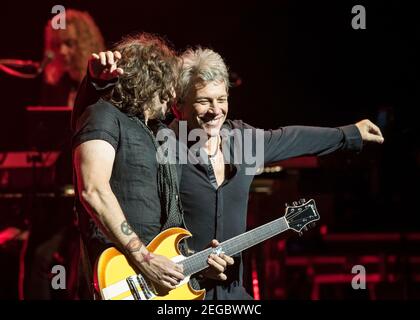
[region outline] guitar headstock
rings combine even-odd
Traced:
[[[306,231],[307,225],[311,224],[320,219],[320,217],[316,207],[315,201],[312,199],[306,202],[305,199],[302,199],[297,202],[293,202],[293,206],[286,205],[286,211],[285,218],[290,228],[299,233],[305,228]]]

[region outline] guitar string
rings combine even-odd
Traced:
[[[228,250],[232,250],[236,253],[238,251],[242,251],[252,246],[253,246],[255,238],[260,238],[259,242],[260,242],[269,235],[273,231],[277,231],[278,228],[273,229],[275,224],[279,222],[285,227],[287,226],[283,220],[276,219],[272,222],[273,224],[267,226],[267,230],[259,234],[252,233],[248,234],[249,237],[244,239],[242,242],[238,242],[236,243],[231,240],[237,237],[229,239],[227,243],[223,246]],[[188,268],[201,266],[206,264],[204,263],[205,259],[208,255],[207,251],[212,252],[207,249],[199,253],[193,257],[185,261],[185,266],[190,267]],[[237,250],[244,245],[246,247],[241,250]],[[255,229],[258,229],[265,226],[261,226]],[[287,230],[286,227],[283,231]],[[236,237],[241,236],[240,234]]]
[[[188,258],[184,260],[183,264],[186,268],[189,267],[193,267],[198,264],[202,264],[200,260],[207,256],[207,252],[211,252],[211,250],[207,249],[200,252],[193,256],[189,259]],[[229,250],[238,249],[234,247],[240,247],[244,245],[248,246],[252,237],[255,238],[256,234],[251,233],[247,235],[250,237],[247,240],[246,238],[240,243],[235,244],[231,242],[226,243],[224,248],[230,247]],[[260,237],[265,238],[272,230],[268,230],[275,225],[268,223],[267,230],[259,234]],[[308,209],[308,208],[301,211],[296,211],[296,213],[290,215],[286,219],[286,213],[283,217],[287,220],[293,219]],[[296,223],[301,222],[304,218],[293,221]],[[282,222],[280,218],[273,221]],[[261,226],[255,229],[257,229],[265,226]],[[234,238],[232,238],[226,241],[230,241]],[[314,211],[315,215],[316,217],[316,213]],[[290,224],[288,220],[288,224]],[[286,231],[286,229],[282,231]]]
[[[245,248],[240,251],[242,251],[254,245],[254,242],[255,238],[259,238],[260,242],[268,235],[275,230],[270,230],[279,222],[283,227],[287,227],[289,224],[289,228],[285,228],[282,232],[283,232],[290,228],[290,225],[288,219],[293,219],[308,209],[304,209],[306,210],[298,211],[294,214],[290,214],[288,218],[286,213],[284,216],[269,223],[266,226],[267,228],[259,234],[251,233],[248,234],[248,239],[246,238],[241,242],[235,243],[230,241],[236,237],[230,239],[226,241],[225,247],[231,250],[236,251],[240,247],[245,246]],[[201,270],[201,265],[206,264],[203,262],[206,261],[205,257],[208,256],[207,252],[211,252],[211,248],[209,248],[189,257],[191,258],[189,260],[188,256],[182,263],[185,269],[191,269],[200,268]],[[293,221],[296,222],[304,220],[304,218]],[[264,226],[264,225],[259,227],[254,229],[254,230]],[[194,270],[189,270],[190,273]],[[314,212],[316,217],[318,215]],[[287,224],[284,223],[286,219]],[[284,217],[284,220],[280,219]],[[203,259],[204,261],[199,261]]]

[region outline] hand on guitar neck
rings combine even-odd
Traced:
[[[167,291],[175,288],[184,278],[182,265],[175,263],[166,257],[164,256],[151,253],[137,238],[139,243],[132,242],[130,248],[126,247],[126,250],[129,250],[134,264],[137,268],[160,288],[160,291]],[[211,253],[207,260],[209,267],[201,272],[200,276],[211,279],[224,281],[228,278],[224,272],[227,268],[227,267],[234,264],[234,259],[223,252],[219,254]],[[214,239],[210,243],[207,248],[211,247],[216,248],[220,245],[218,241]],[[136,241],[136,238],[131,239]]]
[[[227,278],[226,274],[224,273],[227,267],[234,264],[234,260],[231,256],[225,255],[223,252],[218,255],[214,253],[210,254],[207,260],[209,267],[201,272],[200,275],[206,278],[225,281]],[[216,248],[220,245],[217,240],[213,239],[208,247]]]

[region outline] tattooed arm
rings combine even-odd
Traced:
[[[109,182],[111,176],[115,155],[115,149],[107,142],[103,140],[90,140],[77,146],[74,152],[74,164],[78,183],[77,187],[82,203],[96,222],[115,245],[124,251],[128,259],[134,263],[149,279],[166,288],[173,289],[178,282],[184,278],[182,274],[182,267],[163,256],[153,254],[149,252],[139,237],[133,231],[127,222],[117,199],[112,191]]]

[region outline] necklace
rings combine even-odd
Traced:
[[[220,135],[218,135],[217,138],[216,150],[215,151],[212,155],[208,154],[208,157],[211,159],[215,158],[218,153],[220,141]]]

